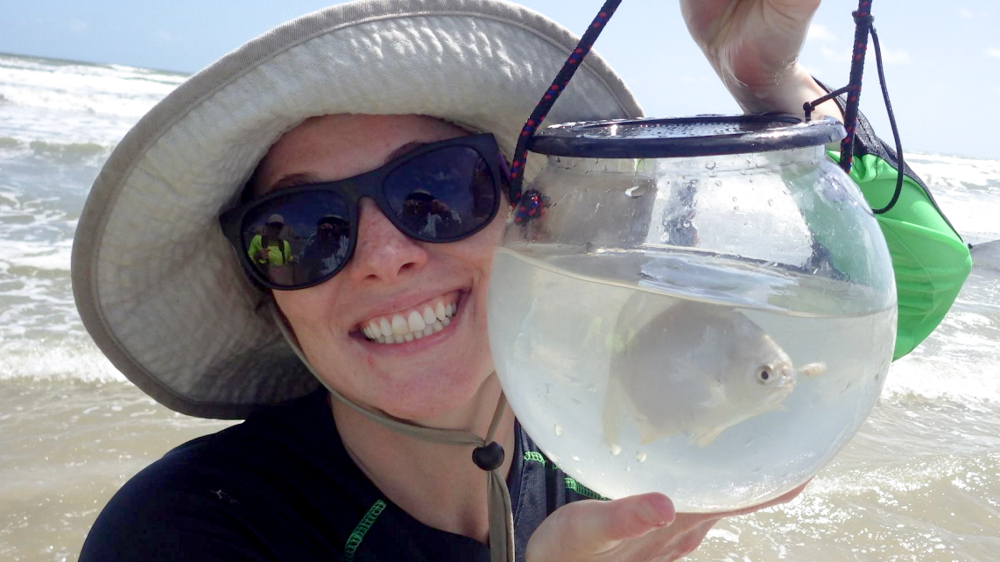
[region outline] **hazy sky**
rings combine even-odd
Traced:
[[[995,0],[960,0],[952,2],[921,0],[876,0],[872,10],[882,43],[890,95],[899,123],[904,150],[1000,159],[1000,43],[1000,4]],[[315,0],[175,0],[168,2],[131,0],[7,0],[0,21],[0,52],[193,72],[255,36],[284,21],[337,2]],[[651,116],[679,116],[703,113],[732,113],[739,112],[687,34],[675,0],[625,0],[595,48],[621,74]],[[817,77],[836,87],[847,83],[856,0],[825,0],[813,23],[801,60]],[[599,0],[524,0],[520,3],[543,13],[577,33],[583,31],[603,1]],[[873,55],[866,68],[862,107],[887,141],[891,138],[877,82]]]

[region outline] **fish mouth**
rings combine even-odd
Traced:
[[[782,370],[781,375],[779,382],[779,388],[787,389],[787,392],[791,392],[793,389],[797,381],[797,379],[794,372],[790,370]]]

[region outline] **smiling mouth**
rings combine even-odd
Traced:
[[[421,304],[415,307],[386,316],[381,316],[370,319],[358,325],[356,330],[362,333],[369,342],[385,344],[398,344],[414,341],[441,331],[450,324],[456,312],[459,292],[454,292]]]

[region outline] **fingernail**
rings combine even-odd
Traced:
[[[665,512],[673,511],[661,501],[656,498],[651,498],[643,503],[642,512],[642,518],[648,523],[657,527],[665,527],[668,523],[667,515]],[[666,511],[663,507],[667,507]]]

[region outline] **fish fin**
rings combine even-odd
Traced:
[[[708,382],[707,385],[710,396],[707,400],[703,401],[698,405],[708,408],[713,408],[721,405],[726,401],[725,385],[721,382],[713,379]]]
[[[822,374],[826,371],[826,367],[825,363],[810,363],[797,369],[798,374],[810,378],[818,376]]]
[[[639,444],[644,445],[650,443],[668,434],[659,430],[644,420],[640,420],[636,422],[639,429]]]
[[[603,435],[607,444],[612,445],[618,444],[619,440],[619,434],[621,413],[620,413],[622,394],[621,383],[613,377],[608,383],[603,406],[602,417]]]
[[[621,336],[614,333],[609,333],[605,339],[605,345],[608,351],[613,354],[620,354],[625,348],[624,342]]]
[[[726,428],[726,426],[720,426],[695,433],[691,436],[689,442],[692,443],[696,443],[703,448],[714,442],[717,438]]]

